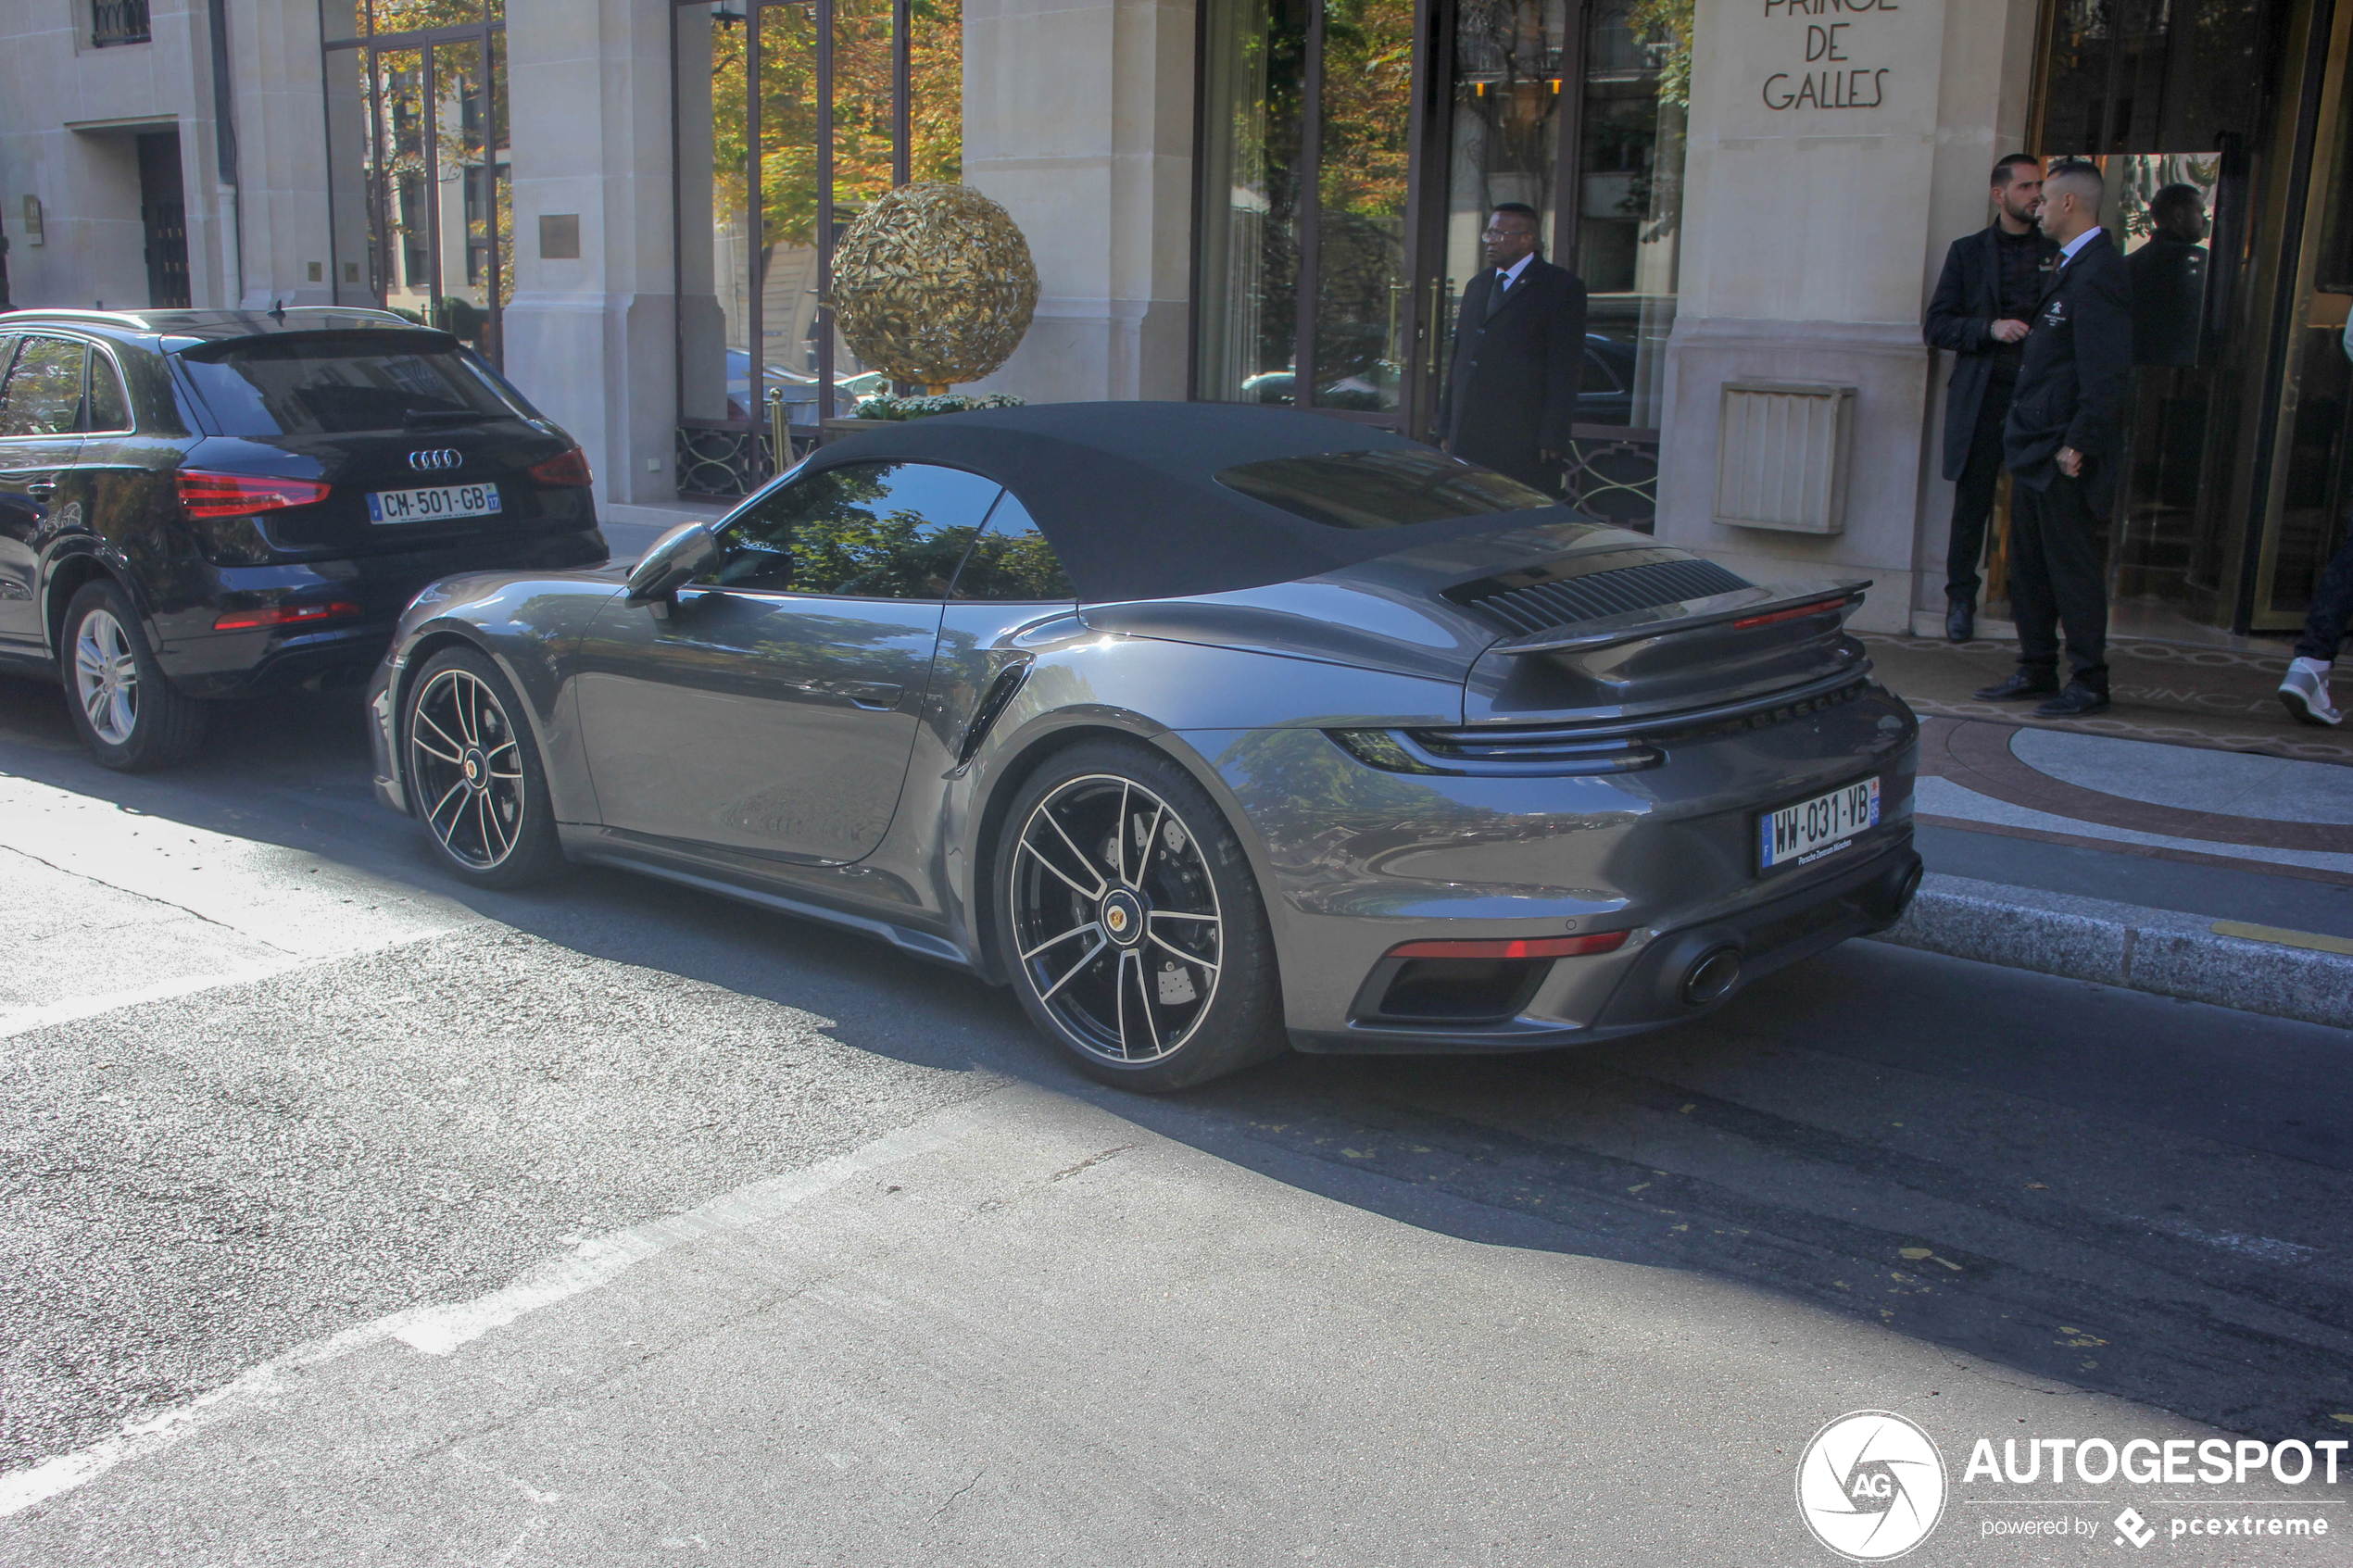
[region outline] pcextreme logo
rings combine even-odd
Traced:
[[[1922,1428],[1898,1414],[1864,1410],[1838,1417],[1818,1431],[1801,1454],[1796,1479],[1797,1506],[1809,1529],[1826,1548],[1855,1562],[1876,1562],[1901,1557],[1924,1540],[1941,1518],[1946,1499],[1946,1474],[1937,1446]]]

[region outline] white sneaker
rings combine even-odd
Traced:
[[[2297,720],[2309,724],[2334,726],[2342,723],[2343,714],[2331,706],[2329,684],[2332,663],[2307,658],[2294,659],[2277,693],[2285,707]]]

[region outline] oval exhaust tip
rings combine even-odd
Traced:
[[[1696,1008],[1711,1005],[1726,997],[1738,982],[1742,970],[1741,956],[1737,948],[1726,945],[1705,954],[1691,966],[1680,985],[1680,997],[1686,1006]]]

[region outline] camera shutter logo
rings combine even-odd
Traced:
[[[1876,1562],[1902,1556],[1924,1540],[1939,1521],[1946,1499],[1946,1474],[1938,1449],[1924,1430],[1904,1417],[1884,1411],[1862,1411],[1841,1416],[1819,1429],[1803,1451],[1797,1472],[1796,1495],[1800,1512],[1815,1537],[1830,1549],[1855,1562]]]
[[[435,471],[454,470],[461,466],[464,460],[463,454],[456,449],[444,448],[413,451],[407,455],[409,466],[419,471]]]

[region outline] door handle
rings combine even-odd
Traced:
[[[903,686],[884,683],[848,683],[840,689],[855,706],[873,710],[885,711],[896,709],[903,695]]]
[[[44,499],[53,495],[57,487],[56,482],[35,482],[26,485],[26,494],[35,499]]]

